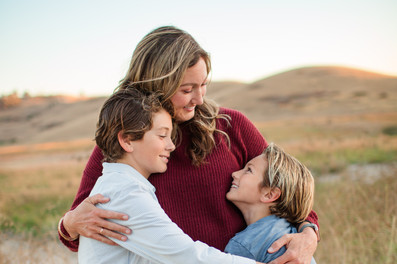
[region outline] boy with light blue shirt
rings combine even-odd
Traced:
[[[314,180],[309,170],[302,164],[273,143],[271,143],[262,154],[249,161],[243,169],[232,174],[233,180],[231,187],[226,197],[238,207],[242,213],[247,224],[246,229],[236,234],[229,242],[225,248],[225,252],[247,257],[258,261],[267,263],[279,257],[286,251],[285,246],[271,255],[268,251],[269,247],[278,239],[286,234],[297,233],[296,225],[304,221],[312,209],[314,198]],[[316,225],[308,223],[301,226],[300,231],[307,227],[312,227],[318,236],[318,229]],[[315,264],[314,257],[310,263]]]
[[[166,111],[162,106],[155,95],[146,96],[136,90],[118,90],[104,104],[100,113],[95,139],[98,146],[104,153],[103,174],[97,181],[89,196],[99,193],[110,198],[110,202],[95,205],[101,209],[123,212],[129,215],[129,219],[124,221],[116,220],[111,221],[127,226],[133,231],[125,242],[108,237],[120,246],[114,246],[103,243],[97,240],[80,236],[78,255],[79,264],[92,263],[184,263],[222,263],[251,264],[260,263],[251,259],[224,253],[199,241],[194,241],[187,235],[168,217],[159,204],[155,194],[155,187],[147,180],[150,174],[164,172],[167,168],[167,164],[171,153],[175,148],[171,138],[172,128],[171,110]],[[98,231],[101,235],[106,236],[107,230],[103,227]]]

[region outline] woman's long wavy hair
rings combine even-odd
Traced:
[[[201,57],[205,60],[208,75],[211,70],[211,63],[209,54],[204,50],[200,46],[191,35],[184,31],[172,26],[165,26],[156,29],[145,36],[138,44],[133,54],[128,71],[124,79],[121,80],[117,89],[137,89],[145,93],[151,93],[155,92],[160,95],[160,99],[163,106],[167,109],[173,109],[171,101],[172,96],[176,93],[182,82],[185,73],[188,68],[193,66],[198,62]],[[229,116],[219,114],[219,107],[212,101],[204,98],[204,103],[196,108],[194,117],[190,120],[185,122],[191,133],[191,140],[187,150],[193,164],[198,166],[204,162],[206,156],[212,151],[216,144],[214,136],[214,132],[221,133],[229,140],[227,134],[216,128],[216,119],[221,118],[229,120]],[[178,127],[178,125],[175,121],[173,138],[177,145],[181,135],[181,131]],[[175,118],[173,111],[171,111],[171,115]]]

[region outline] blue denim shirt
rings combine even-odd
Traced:
[[[230,240],[225,249],[225,252],[250,258],[260,262],[269,262],[280,256],[287,250],[284,246],[278,251],[270,255],[267,251],[272,244],[274,242],[285,234],[293,233],[297,233],[296,227],[284,219],[274,215],[270,215],[261,219],[254,223],[249,225],[246,229],[238,233]],[[316,264],[314,258],[312,258],[311,264]]]

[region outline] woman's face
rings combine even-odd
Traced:
[[[173,105],[175,110],[175,117],[177,122],[182,122],[187,121],[193,118],[195,113],[195,106],[203,104],[203,98],[206,93],[207,77],[208,79],[207,69],[206,64],[203,58],[200,58],[198,62],[193,66],[187,69],[184,75],[183,80],[181,85],[171,99]]]

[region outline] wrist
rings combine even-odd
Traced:
[[[65,240],[72,241],[78,239],[79,235],[80,234],[76,232],[71,228],[69,224],[70,222],[70,216],[71,210],[64,215],[59,222],[58,229],[58,230],[60,234]]]
[[[319,230],[317,225],[309,222],[304,222],[299,226],[298,231],[298,233],[313,234],[316,236],[316,239],[318,243],[320,240],[320,235]]]

